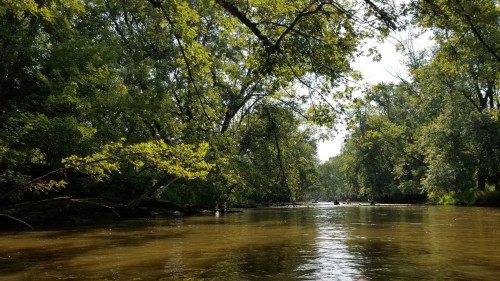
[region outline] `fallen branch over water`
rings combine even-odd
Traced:
[[[2,228],[10,226],[16,228],[20,225],[28,227],[28,229],[33,230],[34,226],[43,225],[60,225],[90,223],[129,217],[147,216],[152,213],[156,213],[176,211],[185,214],[192,214],[189,210],[172,202],[168,201],[151,198],[139,198],[128,203],[121,203],[111,202],[103,199],[95,198],[78,199],[69,197],[60,197],[31,202],[27,202],[5,206],[0,206],[0,217],[8,223],[2,223]]]
[[[14,222],[18,223],[27,227],[31,230],[35,230],[33,229],[35,228],[26,222],[20,219],[14,217],[10,215],[2,213],[0,213],[0,217],[3,217],[8,219]]]

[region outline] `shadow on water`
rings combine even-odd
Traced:
[[[51,231],[27,232],[12,234],[8,236],[17,236],[15,243],[3,244],[2,240],[7,234],[0,235],[0,279],[11,274],[21,273],[25,276],[30,276],[29,271],[41,271],[46,273],[56,270],[63,276],[73,276],[71,263],[75,258],[105,253],[114,249],[120,249],[125,252],[127,248],[142,247],[158,240],[173,239],[182,239],[185,234],[177,232],[157,232],[154,227],[136,225],[124,227],[114,226],[110,228],[82,228]],[[86,272],[76,275],[85,276]],[[36,279],[42,278],[35,273]],[[104,258],[102,262],[108,262]]]
[[[300,245],[291,241],[289,237],[303,232],[299,229],[292,232],[278,243],[272,238],[290,220],[290,215],[269,217],[259,221],[258,217],[250,216],[242,220],[236,217],[224,217],[215,219],[211,217],[199,217],[187,218],[172,224],[170,220],[162,220],[129,222],[125,225],[114,225],[104,228],[84,228],[53,231],[29,232],[5,235],[0,235],[0,280],[53,280],[69,278],[79,280],[128,280],[133,277],[143,280],[176,280],[188,278],[198,278],[216,280],[222,276],[228,275],[230,267],[236,267],[239,273],[236,279],[231,278],[226,280],[239,280],[239,276],[253,276],[246,268],[254,268],[269,275],[276,273],[276,264],[267,267],[269,260],[286,262],[287,250]],[[248,244],[240,241],[241,236],[248,236]],[[249,232],[249,225],[257,231]],[[18,237],[7,242],[12,235]],[[288,267],[284,266],[279,271]]]

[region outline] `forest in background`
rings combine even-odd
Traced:
[[[431,202],[443,204],[497,204],[500,200],[500,125],[499,121],[500,7],[498,0],[461,1],[457,0],[387,1],[299,0],[295,1],[253,0],[4,0],[0,5],[0,214],[11,219],[28,220],[24,213],[26,202],[46,202],[115,210],[119,207],[173,206],[177,209],[266,205],[282,202],[294,203],[309,200],[330,200],[351,197],[386,202]],[[376,48],[362,54],[365,40],[382,40],[391,33],[412,26],[431,33],[436,43],[432,49],[417,54],[410,45],[400,45],[410,76],[395,83],[362,86],[362,76],[351,67],[356,57],[366,54],[378,59]],[[323,137],[317,128],[332,130],[342,121],[349,132],[341,154],[320,164],[316,155],[316,144]],[[61,205],[46,205],[58,209]]]

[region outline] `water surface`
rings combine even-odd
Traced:
[[[0,233],[0,280],[355,280],[362,275],[374,280],[500,280],[500,209],[480,208],[422,206],[336,206],[325,204],[313,204],[307,208],[290,208],[246,210],[242,213],[218,217],[211,216],[179,217],[131,220],[106,226],[73,228],[15,233]]]

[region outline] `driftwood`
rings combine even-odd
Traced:
[[[68,197],[60,197],[56,198],[48,199],[32,202],[27,202],[5,206],[0,206],[0,214],[3,220],[11,223],[4,223],[3,226],[15,226],[23,225],[33,230],[35,225],[46,225],[61,224],[71,222],[75,223],[80,221],[92,214],[101,213],[109,213],[116,217],[120,217],[114,207],[104,204],[86,199],[75,199]],[[77,218],[82,216],[82,219]]]
[[[68,197],[60,197],[56,198],[48,199],[32,202],[27,202],[5,206],[0,206],[0,219],[6,223],[0,223],[0,231],[5,227],[17,227],[22,226],[33,231],[34,226],[43,225],[58,225],[86,223],[90,223],[99,221],[131,217],[146,216],[164,212],[177,211],[183,214],[191,214],[192,212],[179,205],[169,201],[150,198],[140,198],[126,204],[111,202],[103,199],[95,198],[79,199]]]
[[[2,213],[0,213],[0,217],[5,218],[10,221],[16,223],[20,225],[26,226],[29,230],[34,230],[34,227],[29,224],[26,222],[20,219],[14,217],[10,215]]]
[[[5,206],[0,206],[0,211],[3,211],[7,210],[11,212],[22,211],[42,211],[48,208],[53,207],[60,207],[65,204],[68,206],[72,204],[75,205],[85,205],[114,212],[114,208],[105,204],[94,201],[91,199],[74,199],[70,197],[59,197],[37,201],[31,202],[26,202]]]
[[[157,208],[176,211],[180,212],[184,214],[191,214],[191,211],[175,203],[166,200],[162,200],[153,198],[140,198],[138,199],[133,201],[128,204],[127,205],[128,208],[133,208],[131,209],[140,208]]]

